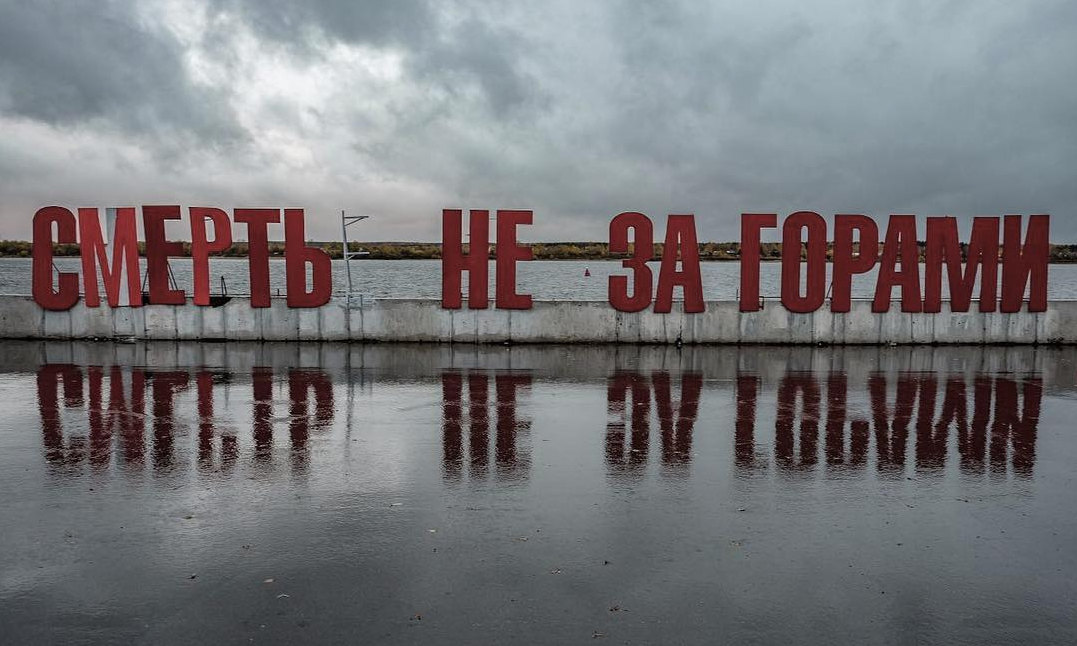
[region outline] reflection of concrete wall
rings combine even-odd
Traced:
[[[992,347],[838,347],[820,348],[808,346],[721,347],[623,346],[530,346],[508,347],[480,345],[297,343],[156,341],[133,343],[98,343],[82,341],[4,341],[0,343],[0,372],[34,372],[41,364],[109,365],[138,366],[153,370],[206,368],[247,374],[256,365],[278,370],[295,367],[318,368],[335,379],[347,372],[383,380],[402,379],[410,380],[437,379],[446,370],[527,371],[540,379],[547,376],[561,380],[601,380],[616,372],[700,372],[705,378],[704,387],[731,387],[739,374],[756,374],[765,382],[777,382],[790,372],[845,373],[850,383],[865,383],[872,373],[891,374],[913,372],[973,375],[983,373],[1037,374],[1047,388],[1072,391],[1077,385],[1072,367],[1077,361],[1077,347],[996,346]]]
[[[27,296],[0,296],[0,338],[103,338],[241,340],[287,341],[294,340],[487,343],[676,343],[817,344],[990,344],[997,343],[1020,344],[1077,343],[1077,302],[1052,302],[1045,313],[952,313],[945,310],[937,314],[906,314],[896,305],[890,313],[874,314],[869,301],[856,301],[848,314],[836,314],[824,309],[810,314],[793,314],[777,303],[769,303],[762,312],[740,313],[736,302],[710,302],[704,314],[685,314],[676,303],[672,314],[619,313],[603,301],[536,301],[532,310],[443,310],[436,300],[382,300],[348,310],[339,300],[317,309],[289,309],[283,299],[274,299],[270,308],[251,308],[247,299],[237,297],[222,307],[172,306],[155,305],[138,308],[87,308],[82,302],[65,312],[44,312]]]

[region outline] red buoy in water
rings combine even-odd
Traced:
[[[589,268],[585,267],[585,269],[584,276],[587,277],[591,276],[591,274],[589,270]]]

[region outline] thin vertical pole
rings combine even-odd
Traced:
[[[347,222],[344,209],[341,212],[342,234],[343,242],[342,257],[345,263],[347,282],[347,307],[351,309],[351,302],[353,287],[350,266],[349,244],[347,234]]]

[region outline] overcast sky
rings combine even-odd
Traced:
[[[177,203],[181,205],[306,207],[309,237],[339,239],[338,210],[374,215],[358,234],[365,240],[437,240],[441,208],[528,208],[537,212],[529,240],[607,239],[609,218],[623,210],[640,210],[662,222],[668,212],[694,212],[704,240],[738,239],[740,212],[812,210],[834,212],[976,215],[1051,213],[1053,242],[1077,242],[1077,1],[759,0],[723,3],[542,1],[487,3],[406,0],[0,1],[0,238],[29,238],[31,216],[40,205],[95,206]]]

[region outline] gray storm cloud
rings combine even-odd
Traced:
[[[312,237],[335,238],[338,209],[374,214],[363,234],[372,239],[437,239],[440,208],[532,208],[537,214],[529,239],[604,239],[609,218],[623,210],[641,210],[660,220],[669,212],[695,212],[703,239],[736,239],[740,211],[794,211],[943,214],[1051,213],[1055,242],[1077,239],[1077,83],[1077,4],[1070,2],[764,2],[707,4],[687,2],[535,3],[200,0],[28,3],[0,0],[0,237],[28,237],[32,213],[43,204],[96,205],[155,203],[305,206]]]

